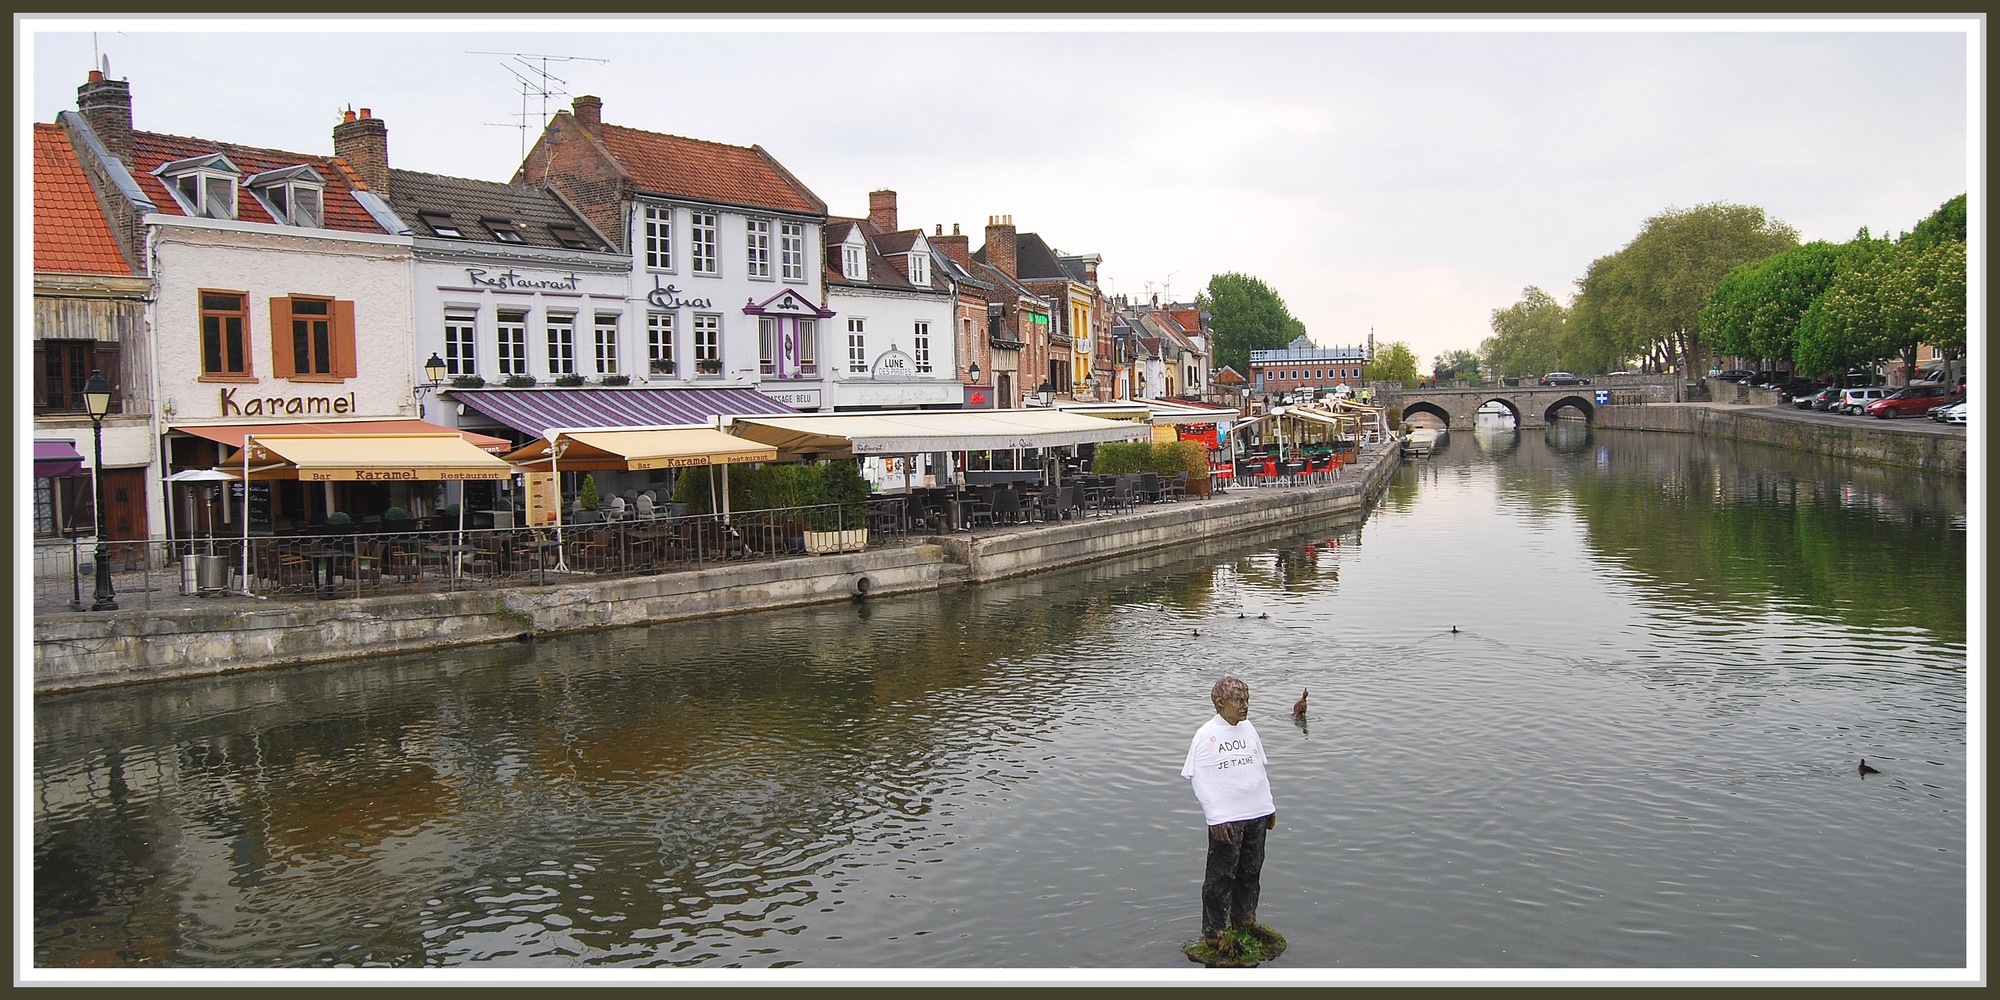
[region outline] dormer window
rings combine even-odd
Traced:
[[[867,275],[865,261],[864,248],[859,243],[849,242],[842,245],[842,273],[847,280],[864,281]]]
[[[213,153],[162,164],[153,173],[165,184],[184,212],[191,217],[232,220],[237,217],[236,186],[243,173],[221,153]]]
[[[418,209],[418,218],[436,237],[458,239],[463,237],[461,230],[451,219],[448,213],[442,211]]]
[[[482,224],[490,231],[498,242],[519,244],[525,242],[524,238],[518,227],[510,220],[488,217],[481,220]]]
[[[548,228],[553,238],[561,245],[567,248],[584,250],[591,248],[591,243],[587,240],[579,229],[573,226],[554,224],[550,224]]]
[[[927,254],[920,252],[909,254],[909,278],[912,283],[919,286],[929,286],[930,282],[929,261]]]
[[[292,226],[318,228],[323,226],[323,204],[324,178],[309,166],[300,165],[252,175],[245,183],[278,223]]]

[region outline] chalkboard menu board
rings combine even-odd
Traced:
[[[254,481],[249,484],[250,491],[249,508],[249,525],[252,530],[271,529],[272,515],[271,481]],[[229,483],[230,497],[229,502],[234,511],[241,511],[243,507],[245,483],[240,482]]]

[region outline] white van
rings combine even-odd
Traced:
[[[1839,412],[1857,415],[1863,414],[1868,404],[1885,397],[1891,390],[1885,387],[1855,387],[1844,390],[1839,400],[1832,409]]]

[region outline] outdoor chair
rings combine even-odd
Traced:
[[[1161,488],[1159,475],[1154,472],[1141,472],[1138,492],[1140,499],[1149,504],[1155,504],[1163,501],[1163,494]]]
[[[1190,475],[1187,471],[1181,471],[1171,480],[1163,481],[1162,486],[1164,497],[1170,501],[1177,502],[1185,498]]]

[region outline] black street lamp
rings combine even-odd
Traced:
[[[970,383],[974,385],[980,384],[981,366],[975,361],[969,365],[969,373]]]
[[[109,410],[112,392],[109,382],[98,369],[93,371],[83,388],[85,407],[93,423],[94,441],[94,460],[93,477],[95,485],[94,512],[96,540],[95,563],[95,598],[90,610],[97,611],[117,610],[110,569],[108,544],[106,540],[102,448],[102,422]]]
[[[1045,380],[1036,391],[1041,405],[1046,407],[1051,405],[1056,391],[1051,381]]]
[[[425,412],[422,403],[422,397],[427,392],[434,392],[441,386],[446,374],[446,363],[434,352],[422,367],[428,382],[415,386],[415,394],[419,408],[419,419],[424,418]]]

